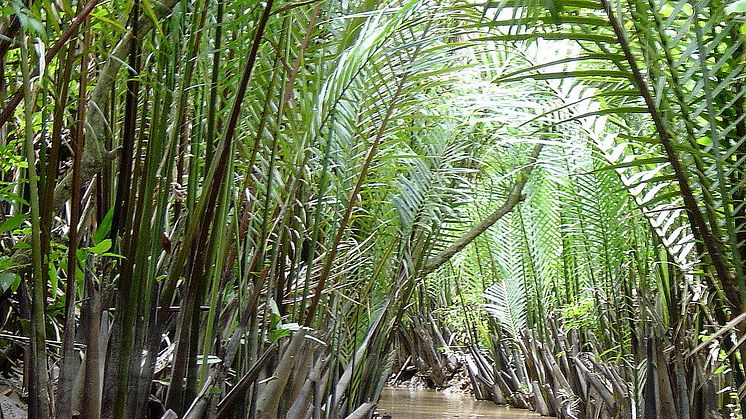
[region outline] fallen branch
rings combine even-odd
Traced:
[[[420,271],[420,275],[424,277],[437,269],[488,229],[504,216],[510,212],[522,201],[523,197],[522,192],[536,163],[544,144],[537,144],[532,151],[529,161],[525,167],[519,171],[516,177],[516,182],[510,192],[504,204],[482,221],[471,229],[450,246],[428,260],[425,265]]]

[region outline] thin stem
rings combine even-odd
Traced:
[[[40,215],[38,181],[34,148],[33,108],[35,100],[32,89],[28,50],[29,38],[25,33],[22,37],[21,52],[21,66],[23,81],[25,143],[26,155],[28,167],[28,176],[30,199],[32,234],[32,260],[33,270],[31,287],[32,292],[31,335],[31,356],[32,362],[30,366],[31,376],[30,383],[29,412],[31,417],[45,418],[50,416],[50,403],[47,385],[48,381],[46,349],[45,312],[45,284],[42,272],[42,262],[40,228]]]

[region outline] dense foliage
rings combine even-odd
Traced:
[[[454,364],[440,358],[458,351],[467,364],[491,370],[491,399],[542,410],[556,398],[556,416],[697,417],[740,415],[746,382],[741,346],[746,337],[746,197],[746,113],[742,73],[746,57],[742,5],[696,0],[433,2],[419,0],[374,2],[175,0],[14,0],[0,8],[0,279],[2,322],[0,366],[6,374],[21,373],[31,417],[161,417],[167,408],[180,417],[364,417],[370,414],[387,378],[401,366],[400,348],[437,385],[445,384]]]

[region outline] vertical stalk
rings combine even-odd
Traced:
[[[42,264],[40,226],[40,216],[38,182],[33,140],[34,136],[33,119],[34,96],[32,92],[30,75],[28,47],[29,37],[24,33],[22,37],[21,48],[21,66],[23,81],[25,144],[28,167],[28,175],[30,198],[32,234],[32,258],[33,268],[32,283],[29,287],[32,291],[31,338],[31,349],[29,413],[30,417],[43,418],[50,417],[50,402],[47,388],[48,380],[47,369],[44,297],[46,285],[42,275]]]
[[[75,315],[76,282],[78,237],[78,227],[81,211],[80,193],[81,187],[81,168],[85,142],[84,130],[86,113],[86,90],[88,79],[88,65],[89,61],[87,51],[89,40],[89,36],[87,32],[84,39],[78,102],[78,115],[75,135],[76,141],[73,159],[73,168],[70,225],[68,252],[68,268],[65,295],[65,322],[62,354],[63,362],[60,374],[58,389],[59,396],[57,406],[57,417],[62,418],[72,417],[72,395],[75,375],[74,340],[76,332]]]
[[[136,123],[137,119],[138,84],[139,50],[139,1],[135,0],[131,13],[131,29],[133,41],[130,45],[126,103],[125,104],[124,130],[122,140],[121,153],[114,213],[112,222],[111,235],[113,241],[117,236],[119,231],[126,223],[128,213],[130,196],[130,185],[131,181]]]
[[[217,116],[217,94],[221,59],[220,55],[222,39],[223,23],[223,0],[217,0],[217,10],[214,42],[213,46],[215,50],[213,57],[207,118],[207,131],[205,151],[205,167],[210,167],[212,157],[214,150],[215,136]]]
[[[47,159],[46,172],[43,188],[43,193],[41,203],[41,227],[42,249],[44,255],[48,256],[49,250],[52,213],[53,209],[53,197],[59,166],[59,153],[62,142],[62,130],[64,123],[68,92],[75,52],[75,45],[71,43],[68,47],[65,59],[61,65],[62,71],[56,81],[56,83],[59,89],[54,111],[52,132],[51,137],[51,149]]]
[[[87,334],[84,379],[84,388],[82,404],[81,417],[85,419],[93,419],[101,417],[101,398],[102,394],[101,377],[102,362],[101,351],[101,319],[102,317],[100,283],[88,268],[85,275],[87,294],[87,315],[89,316]]]
[[[140,7],[139,0],[135,0],[130,13],[130,21],[132,40],[129,46],[129,64],[125,104],[124,122],[119,172],[117,179],[116,192],[111,230],[112,241],[116,244],[121,232],[120,248],[126,257],[120,263],[117,302],[119,309],[116,314],[106,371],[106,384],[104,388],[103,416],[123,417],[127,387],[129,383],[129,365],[133,347],[134,325],[134,317],[139,301],[131,296],[138,287],[133,283],[134,249],[130,242],[132,221],[130,216],[133,210],[132,200],[133,196],[132,176],[134,157],[138,152],[135,140],[137,122],[139,90],[140,42]]]

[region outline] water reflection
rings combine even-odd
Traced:
[[[456,394],[424,389],[385,388],[377,409],[382,415],[389,415],[393,419],[436,418],[483,418],[506,419],[537,419],[541,417],[537,414],[528,412],[524,410],[503,408],[486,401],[476,401],[469,395]]]

